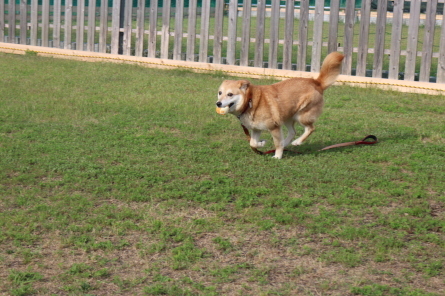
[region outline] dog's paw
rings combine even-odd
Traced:
[[[257,143],[257,147],[264,147],[266,143],[266,141],[265,140],[261,140]]]
[[[272,158],[276,159],[280,159],[283,157],[281,156],[274,155]]]
[[[298,146],[302,144],[302,142],[301,141],[297,139],[298,140],[293,141],[291,144],[294,146]]]

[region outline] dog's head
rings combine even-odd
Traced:
[[[218,99],[215,105],[220,108],[229,107],[229,113],[236,113],[242,110],[244,101],[245,101],[246,93],[250,85],[250,82],[246,80],[224,80],[218,90]]]

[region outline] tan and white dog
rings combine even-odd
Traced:
[[[344,56],[336,51],[328,55],[323,62],[319,76],[315,79],[311,78],[293,78],[270,85],[253,85],[247,80],[225,80],[219,88],[217,106],[238,117],[243,125],[251,131],[250,147],[254,148],[263,147],[266,141],[260,141],[261,131],[269,130],[274,140],[275,152],[274,158],[281,159],[285,147],[290,144],[296,134],[294,126],[296,121],[304,127],[304,133],[291,144],[300,146],[314,130],[314,123],[321,114],[323,106],[323,91],[335,82],[340,72],[341,64]],[[288,136],[283,140],[282,125],[287,126]]]

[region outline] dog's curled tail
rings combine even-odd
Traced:
[[[333,84],[336,80],[341,70],[341,65],[343,58],[344,60],[344,55],[340,53],[336,52],[332,52],[326,57],[322,64],[320,73],[317,79],[316,79],[320,84],[323,90],[324,90]]]

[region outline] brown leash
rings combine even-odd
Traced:
[[[359,141],[341,143],[328,146],[323,148],[317,151],[322,151],[334,148],[349,146],[358,145],[371,145],[377,143],[378,141],[377,137],[373,135],[369,135]],[[251,147],[252,150],[256,153],[260,155],[269,154],[275,152],[275,150],[271,150],[264,152],[258,150],[257,148]],[[242,127],[244,132],[248,139],[246,139],[250,142],[251,137],[249,131],[245,126],[241,124]],[[301,153],[302,152],[291,151],[291,152],[297,153]],[[284,151],[290,151],[285,149]]]

